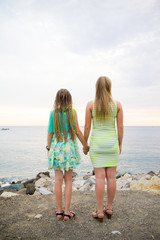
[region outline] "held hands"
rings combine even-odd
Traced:
[[[88,145],[84,147],[83,148],[83,152],[86,156],[89,151],[89,146]]]

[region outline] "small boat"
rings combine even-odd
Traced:
[[[9,128],[3,128],[0,130],[9,130]]]

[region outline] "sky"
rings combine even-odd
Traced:
[[[112,97],[121,103],[124,111],[124,126],[160,126],[160,6],[160,1],[150,0],[74,0],[0,0],[0,126],[47,126],[50,112],[52,109],[56,93],[61,88],[66,88],[71,92],[75,108],[78,114],[79,125],[84,126],[85,110],[87,102],[94,99],[95,95],[95,83],[99,76],[108,76],[112,82]]]

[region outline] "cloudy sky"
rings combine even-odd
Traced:
[[[160,125],[160,5],[160,1],[150,0],[76,0],[0,0],[0,126],[19,125],[47,125],[48,121],[49,113],[52,107],[56,92],[61,88],[67,88],[71,92],[73,99],[75,108],[78,113],[80,125],[84,124],[85,107],[88,101],[94,99],[95,89],[95,83],[98,77],[102,75],[108,75],[112,81],[112,89],[113,97],[121,102],[124,110],[124,121],[125,125]]]

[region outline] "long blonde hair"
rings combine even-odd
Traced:
[[[108,77],[104,76],[100,76],[102,77],[99,77],[96,83],[95,103],[94,110],[95,108],[95,118],[102,122],[107,118],[109,119],[110,117],[110,103],[113,102],[114,102],[112,98],[111,89],[111,81]]]
[[[67,89],[61,89],[57,92],[54,104],[54,120],[55,132],[57,141],[62,141],[63,137],[66,143],[67,137],[67,135],[65,127],[65,115],[67,115],[67,122],[69,134],[72,140],[74,141],[75,136],[75,132],[73,124],[73,116],[72,101],[72,97],[70,93]],[[60,128],[60,124],[62,126],[62,130],[63,136],[62,136]]]

